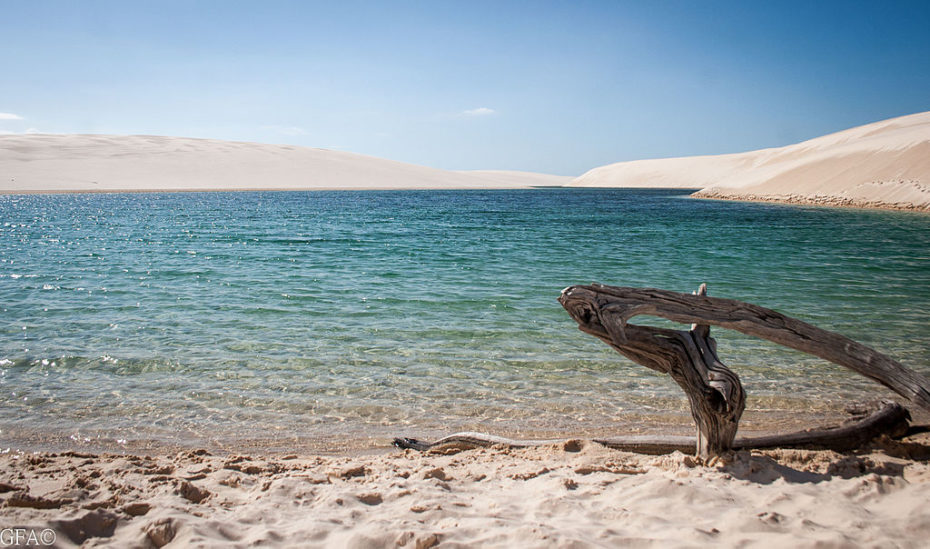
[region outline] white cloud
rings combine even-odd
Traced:
[[[8,130],[0,128],[0,135],[20,135],[43,134],[56,134],[56,132],[46,131],[41,130],[37,128],[30,127],[23,131]]]
[[[309,134],[306,130],[300,127],[294,126],[268,125],[262,127],[262,129],[272,131],[281,134],[289,136],[304,136]]]
[[[495,114],[498,112],[493,109],[485,107],[479,107],[472,109],[466,110],[461,112],[462,116],[474,117],[487,116]]]
[[[23,117],[20,116],[12,113],[8,113],[0,112],[0,120],[23,120]]]

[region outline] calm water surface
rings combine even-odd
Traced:
[[[674,383],[630,362],[579,330],[555,300],[565,285],[594,282],[690,291],[707,281],[710,294],[754,302],[850,336],[930,376],[930,215],[689,200],[678,190],[542,189],[514,191],[324,192],[0,196],[0,448],[166,444],[279,449],[384,446],[393,435],[430,435],[472,428],[507,435],[607,434],[638,430],[687,432],[689,418],[684,397]],[[732,332],[716,330],[723,360],[741,375],[750,395],[746,427],[764,428],[838,416],[846,401],[888,396],[890,392],[837,366]]]

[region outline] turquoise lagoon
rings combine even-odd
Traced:
[[[710,294],[754,302],[853,337],[930,376],[930,216],[924,214],[693,200],[679,190],[540,189],[512,191],[293,192],[108,194],[0,196],[0,445],[17,449],[182,447],[339,450],[386,446],[394,435],[429,437],[466,428],[513,436],[562,436],[640,432],[688,432],[689,414],[681,391],[670,381],[628,361],[577,328],[556,300],[563,286],[592,282],[690,291],[707,281]],[[891,392],[830,363],[735,333],[715,330],[724,361],[740,374],[750,394],[747,429],[789,428],[840,418],[846,402],[889,396]]]

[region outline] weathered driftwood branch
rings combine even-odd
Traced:
[[[651,315],[682,323],[700,323],[734,330],[814,355],[851,369],[886,386],[924,409],[930,410],[930,381],[885,355],[839,334],[822,329],[763,307],[735,300],[697,295],[692,295],[651,288],[624,288],[596,284],[589,286],[573,286],[565,289],[559,299],[583,331],[598,330],[596,324],[585,326],[572,310],[578,310],[582,315],[586,306],[608,316],[620,316],[622,326],[631,318],[638,315]]]
[[[906,409],[893,402],[882,402],[880,408],[850,424],[834,428],[752,438],[736,438],[738,423],[745,406],[745,394],[738,376],[721,363],[717,355],[715,341],[710,335],[710,325],[732,329],[820,357],[851,369],[882,384],[921,407],[930,410],[930,381],[885,355],[836,333],[830,332],[762,307],[734,300],[707,297],[705,284],[693,295],[648,288],[624,288],[596,284],[588,286],[572,286],[562,291],[559,301],[583,331],[595,336],[634,362],[671,376],[687,394],[697,429],[697,437],[655,437],[633,436],[594,440],[609,447],[645,453],[665,453],[675,451],[692,451],[705,458],[733,449],[793,447],[845,450],[858,447],[879,435],[901,436],[907,431],[909,415]],[[452,446],[466,448],[480,446],[504,445],[517,447],[556,443],[548,440],[515,440],[476,433],[458,433],[430,443],[408,438],[394,439],[394,446],[423,450]],[[639,315],[649,315],[691,325],[690,331],[631,325],[628,320]]]
[[[907,431],[909,415],[906,409],[892,401],[883,401],[870,413],[838,427],[809,430],[792,433],[758,437],[738,437],[733,442],[733,449],[800,448],[842,451],[858,448],[880,435],[901,436]],[[394,438],[395,447],[415,449],[419,451],[465,449],[480,447],[503,446],[516,448],[556,444],[565,440],[518,440],[471,432],[464,432],[447,436],[433,442],[428,442],[410,438]],[[597,443],[616,449],[647,454],[663,454],[677,451],[694,454],[697,447],[697,437],[679,436],[637,436],[630,436],[592,439]]]
[[[709,336],[709,325],[732,329],[815,355],[847,367],[888,387],[922,407],[930,410],[930,382],[887,356],[838,334],[824,330],[765,308],[734,300],[707,297],[705,285],[695,296],[650,288],[622,288],[596,284],[589,286],[574,286],[564,289],[559,301],[583,331],[597,337],[634,362],[669,375],[682,387],[688,397],[697,427],[696,451],[701,458],[717,454],[737,446],[733,441],[746,398],[738,378],[717,359],[714,340]],[[638,315],[651,315],[682,323],[693,323],[689,331],[630,325],[628,320]]]
[[[624,316],[625,309],[611,308],[605,311],[589,302],[594,296],[586,292],[571,293],[567,289],[559,299],[571,316],[577,320],[582,330],[599,338],[623,355],[635,362],[671,376],[686,393],[697,429],[697,455],[704,457],[718,454],[731,448],[745,404],[745,394],[738,376],[721,363],[716,354],[716,344],[711,336],[708,324],[695,322],[689,331],[627,325],[628,317]],[[698,293],[701,297],[706,294],[706,286],[702,285]]]

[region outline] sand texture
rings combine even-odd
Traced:
[[[257,544],[278,547],[685,547],[923,547],[930,533],[930,469],[927,439],[902,443],[886,441],[877,449],[855,455],[797,450],[738,453],[705,467],[686,455],[646,456],[614,451],[584,440],[520,450],[493,448],[442,454],[422,454],[411,450],[361,457],[213,456],[203,450],[158,457],[105,454],[8,454],[0,456],[0,513],[5,528],[53,529],[59,546],[158,547],[251,547]]]
[[[175,137],[90,135],[0,135],[0,193],[226,190],[423,189],[523,188],[541,185],[563,185],[572,178],[513,171],[456,172],[413,165],[346,152],[303,147]]]
[[[570,185],[585,187],[661,187],[701,189],[695,197],[785,202],[826,205],[930,210],[930,111],[865,125],[785,147],[734,154],[624,162],[596,168],[575,179]]]

